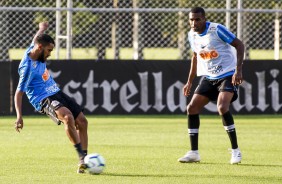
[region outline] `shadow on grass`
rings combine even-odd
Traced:
[[[247,166],[253,166],[266,167],[281,167],[282,169],[282,165],[270,164],[240,164],[238,165]]]
[[[232,165],[229,163],[225,163],[209,162],[200,162],[198,163],[181,163],[184,164],[199,164],[203,165],[201,164],[212,165],[224,165],[239,166],[248,166],[255,167],[253,166],[262,167],[281,167],[282,169],[282,164],[278,165],[280,164],[256,164],[246,163],[232,164]]]
[[[167,175],[169,174],[127,174],[111,173],[105,173],[104,175],[110,176],[114,176],[129,177],[157,177],[155,178],[161,177],[159,178],[167,177],[171,178],[172,177],[186,177],[188,176],[184,174],[182,175],[173,174]]]
[[[201,180],[202,179],[212,179],[214,180],[219,178],[221,179],[225,178],[223,179],[225,180],[242,179],[247,180],[251,179],[254,182],[261,182],[265,183],[273,181],[274,182],[281,181],[281,176],[257,176],[254,178],[248,176],[242,175],[238,175],[214,174],[208,174],[202,175],[196,174],[140,174],[116,173],[105,173],[102,175],[113,177],[119,177],[138,178],[150,178],[148,177],[155,178],[192,178]]]

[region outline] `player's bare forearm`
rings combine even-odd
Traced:
[[[39,24],[39,28],[34,37],[33,36],[33,41],[32,41],[34,44],[35,39],[38,35],[42,34],[47,30],[49,25],[48,22],[44,21],[46,22],[40,22]]]
[[[191,85],[196,75],[197,65],[197,55],[198,54],[194,53],[193,54],[191,61],[190,69],[187,81],[187,83],[191,83]]]
[[[243,79],[242,73],[242,69],[244,54],[244,44],[237,38],[235,38],[233,42],[232,41],[231,45],[234,46],[237,52],[237,64],[235,72],[232,78],[232,81],[233,85],[238,85],[242,83]]]
[[[237,62],[236,71],[241,72],[242,72],[242,67],[244,56],[244,52],[245,48],[243,43],[239,39],[235,38],[233,42],[232,41],[231,45],[234,46],[237,52]]]
[[[24,93],[20,91],[17,90],[14,97],[15,108],[17,116],[17,118],[15,122],[15,128],[17,132],[20,132],[19,128],[20,129],[24,128],[23,127],[22,111],[22,97]]]
[[[14,97],[15,108],[17,116],[17,120],[18,119],[22,118],[22,97],[24,93],[20,91],[17,90]]]
[[[193,56],[191,60],[191,64],[189,73],[188,77],[187,82],[184,86],[183,88],[183,92],[184,96],[189,96],[191,91],[192,83],[196,75],[196,70],[197,60],[196,53],[193,53]]]

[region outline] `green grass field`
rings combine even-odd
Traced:
[[[230,145],[227,135],[224,130],[219,116],[201,116],[201,122],[199,148],[202,159],[200,163],[186,164],[177,163],[177,159],[185,154],[189,147],[186,115],[178,115],[176,116],[89,116],[89,153],[98,152],[106,158],[106,168],[101,175],[76,174],[77,156],[75,151],[66,136],[62,126],[57,126],[45,116],[38,116],[34,117],[28,116],[24,117],[25,127],[19,134],[15,131],[13,125],[15,117],[0,117],[0,138],[1,142],[0,161],[0,183],[7,184],[13,183],[24,184],[39,184],[43,183],[50,184],[73,184],[77,183],[84,184],[92,183],[133,184],[174,184],[191,183],[234,184],[282,183],[282,148],[281,144],[282,136],[282,128],[281,115],[234,116],[237,130],[238,140],[243,156],[243,162],[238,165],[229,165],[230,155],[228,149]]]

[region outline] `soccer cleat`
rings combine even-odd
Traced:
[[[230,163],[232,164],[236,164],[240,163],[242,159],[242,155],[239,148],[235,149],[232,149],[231,154],[232,154],[231,157]]]
[[[182,157],[177,160],[182,163],[187,163],[200,162],[200,156],[198,152],[199,151],[191,151],[193,150],[189,151]]]
[[[77,173],[81,174],[85,173],[87,168],[86,164],[82,163],[78,165],[78,168]]]
[[[86,172],[87,166],[84,162],[84,157],[81,157],[79,162],[78,167],[77,173],[81,174]]]

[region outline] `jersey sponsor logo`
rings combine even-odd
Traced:
[[[57,83],[54,84],[50,86],[45,89],[48,94],[53,93],[59,91],[59,89],[57,85],[55,84]]]
[[[208,51],[203,50],[199,52],[200,57],[204,60],[209,60],[213,59],[218,58],[219,54],[216,50],[212,50]]]
[[[47,69],[45,69],[44,74],[43,72],[42,79],[46,82],[50,77],[50,75]]]
[[[211,66],[208,68],[208,72],[212,74],[217,74],[223,71],[223,67],[220,65],[218,66]]]

